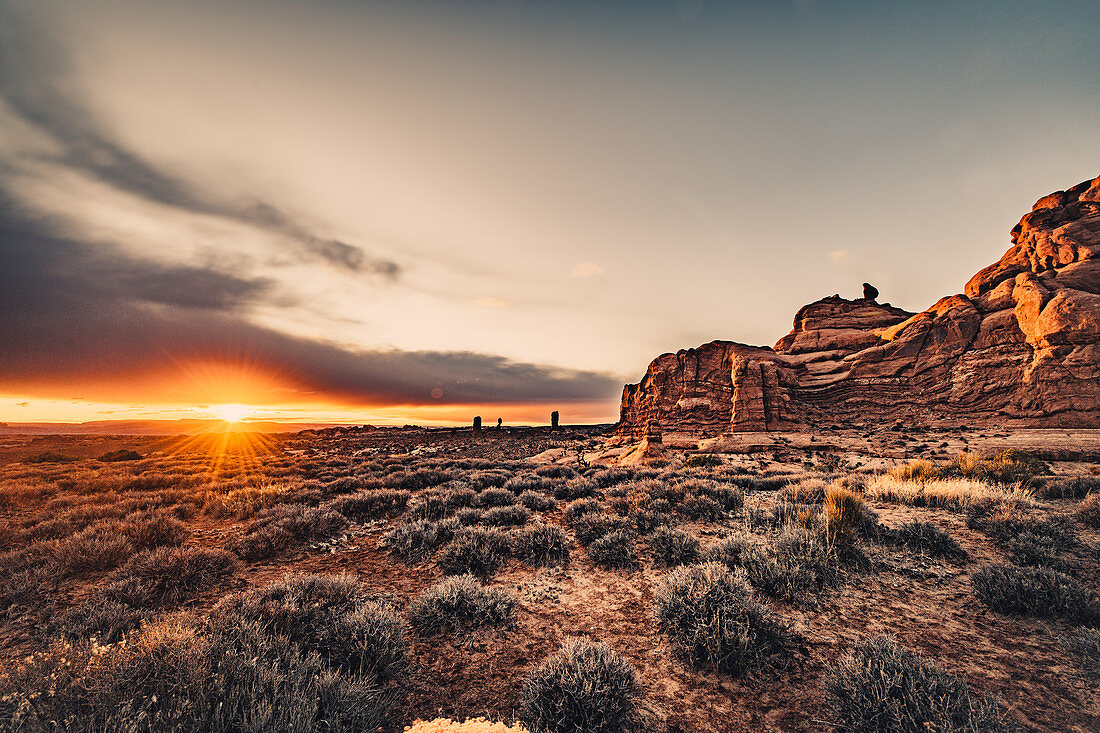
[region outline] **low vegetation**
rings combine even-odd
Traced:
[[[863,642],[838,664],[825,683],[825,693],[838,731],[921,733],[925,731],[971,731],[975,733],[990,733],[1013,730],[1003,706],[995,698],[973,695],[965,682],[947,672],[940,667],[901,647],[892,638],[879,636]]]
[[[636,723],[640,692],[636,674],[632,666],[607,645],[583,639],[568,639],[561,649],[538,665],[525,680],[521,701],[524,722],[530,730],[554,733],[622,733],[633,729]]]
[[[407,611],[408,622],[420,632],[432,633],[448,630],[455,632],[486,625],[505,625],[513,622],[517,600],[513,594],[501,589],[482,586],[473,575],[466,574],[445,580],[424,591],[411,602]]]
[[[990,608],[1005,613],[1041,617],[1056,617],[1083,624],[1100,625],[1100,595],[1069,575],[1046,567],[1022,568],[1009,565],[986,565],[973,574],[972,581],[975,593]]]
[[[673,569],[659,584],[654,594],[654,608],[659,625],[676,651],[687,660],[711,670],[739,674],[784,651],[788,644],[789,634],[781,623],[758,601],[745,577],[717,563],[705,563]]]

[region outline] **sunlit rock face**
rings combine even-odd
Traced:
[[[655,431],[710,437],[724,432],[795,429],[816,424],[894,422],[937,425],[990,424],[1029,426],[1100,427],[1100,177],[1042,198],[1011,232],[1013,245],[1000,260],[973,276],[961,294],[946,297],[916,315],[869,298],[849,300],[834,295],[802,307],[795,317],[793,330],[770,348],[719,341],[655,358],[638,384],[624,386],[618,430],[626,437],[639,438]]]

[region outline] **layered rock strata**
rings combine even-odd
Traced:
[[[795,316],[793,330],[770,349],[721,340],[655,358],[638,384],[624,386],[618,432],[636,440],[662,431],[709,437],[727,432],[796,429],[814,424],[901,421],[924,425],[999,424],[1039,427],[1100,427],[1100,177],[1041,198],[1012,231],[1012,247],[996,262],[973,276],[961,294],[945,297],[923,312],[911,313],[868,298],[848,300],[835,295],[804,306]]]

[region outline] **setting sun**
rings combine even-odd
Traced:
[[[211,408],[211,412],[219,418],[229,423],[236,423],[249,416],[254,412],[253,408],[247,405],[234,403],[215,406]]]

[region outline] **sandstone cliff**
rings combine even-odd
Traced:
[[[962,294],[945,297],[923,312],[914,314],[867,298],[850,301],[834,295],[803,307],[795,317],[793,330],[770,348],[720,341],[656,357],[639,383],[623,388],[619,432],[634,439],[669,432],[711,437],[724,432],[792,429],[814,424],[896,421],[934,425],[997,423],[1006,425],[1100,427],[1100,177],[1042,198],[1012,231],[1012,247],[995,263],[973,276]]]

